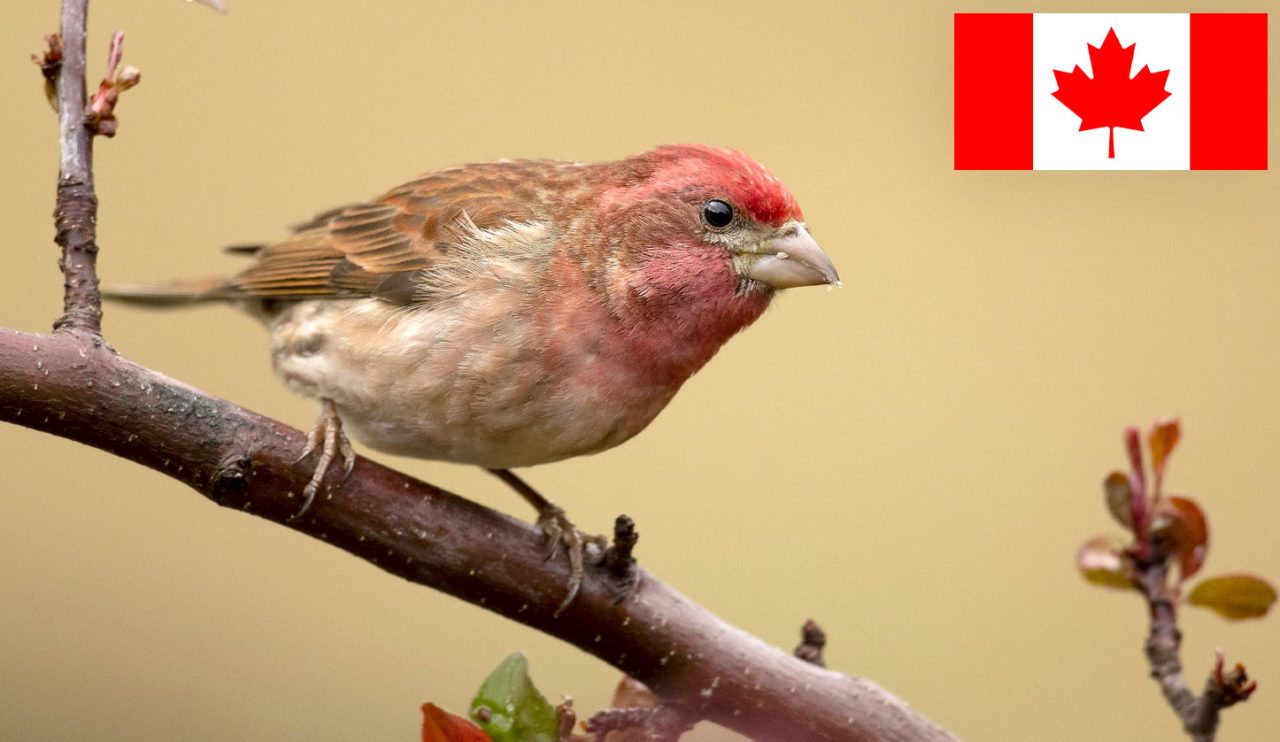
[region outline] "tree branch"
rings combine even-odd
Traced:
[[[101,303],[96,272],[96,199],[92,173],[92,130],[86,125],[85,46],[86,0],[63,0],[62,29],[65,56],[57,80],[62,153],[55,215],[65,281],[64,313],[49,336],[0,329],[0,419],[85,443],[169,475],[223,506],[249,512],[329,543],[401,577],[447,593],[569,642],[648,685],[672,712],[689,719],[708,719],[760,739],[942,741],[953,737],[873,683],[826,670],[783,653],[723,621],[652,576],[644,575],[635,594],[619,605],[609,574],[629,572],[635,535],[632,523],[620,520],[610,568],[590,572],[579,597],[556,617],[569,572],[564,562],[543,560],[540,534],[535,528],[362,458],[345,484],[335,472],[306,517],[292,519],[311,470],[294,464],[306,436],[298,431],[123,359],[100,336]]]
[[[60,33],[63,57],[56,83],[61,147],[61,157],[55,209],[56,242],[62,249],[59,266],[64,276],[64,314],[54,323],[55,330],[101,334],[101,297],[96,270],[97,247],[96,240],[97,199],[93,180],[92,163],[93,133],[86,124],[86,46],[87,0],[62,0]]]
[[[1196,742],[1213,742],[1216,736],[1222,709],[1247,699],[1257,685],[1251,682],[1240,664],[1230,673],[1223,673],[1223,657],[1219,651],[1202,695],[1196,696],[1184,679],[1179,653],[1181,634],[1177,624],[1176,599],[1167,584],[1169,561],[1167,556],[1158,554],[1156,559],[1148,563],[1139,563],[1137,585],[1148,605],[1150,617],[1150,629],[1144,648],[1149,663],[1151,676],[1157,681],[1165,698],[1179,718],[1185,731]]]
[[[1150,610],[1150,631],[1144,647],[1148,660],[1152,677],[1159,683],[1163,695],[1185,726],[1190,720],[1199,718],[1199,701],[1184,681],[1179,654],[1181,633],[1177,626],[1175,605],[1166,588],[1167,562],[1161,560],[1150,565],[1140,573],[1140,588]],[[1188,728],[1196,742],[1206,742],[1213,739],[1213,729],[1194,732]],[[1212,726],[1216,728],[1216,711]]]
[[[60,333],[45,336],[0,329],[0,419],[92,445],[171,476],[225,507],[246,511],[330,543],[399,576],[442,591],[569,642],[650,686],[665,703],[760,739],[867,740],[952,740],[950,735],[871,682],[823,669],[787,654],[727,624],[653,576],[644,574],[634,595],[617,606],[615,589],[603,571],[590,571],[578,598],[555,618],[569,573],[564,561],[544,561],[540,533],[531,526],[361,458],[346,483],[336,471],[306,516],[290,521],[311,471],[294,463],[305,434],[123,359],[99,338]]]

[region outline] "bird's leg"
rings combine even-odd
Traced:
[[[321,412],[314,425],[308,434],[306,444],[300,456],[295,460],[295,464],[306,458],[319,447],[320,454],[311,478],[303,490],[305,498],[303,505],[289,520],[301,517],[313,503],[325,475],[336,455],[341,454],[344,461],[343,482],[349,475],[355,463],[355,452],[343,431],[340,417],[332,400],[325,398],[321,400]]]
[[[562,509],[546,498],[508,469],[490,469],[489,471],[523,497],[538,513],[537,523],[547,541],[547,560],[554,558],[563,544],[570,563],[570,574],[568,594],[557,610],[555,615],[559,615],[577,596],[585,575],[585,553],[587,544],[597,545],[597,555],[603,555],[608,542],[601,536],[588,536],[583,534],[567,517]]]

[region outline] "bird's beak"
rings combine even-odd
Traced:
[[[794,223],[779,236],[762,243],[742,272],[744,277],[756,280],[778,289],[827,284],[839,285],[840,281],[836,268],[802,224]]]

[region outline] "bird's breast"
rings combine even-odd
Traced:
[[[627,440],[645,427],[669,401],[679,385],[655,379],[629,354],[624,340],[586,306],[539,313],[523,303],[517,291],[426,307],[400,308],[372,299],[306,301],[280,314],[272,326],[274,367],[290,387],[310,397],[333,399],[354,438],[374,448],[396,454],[502,468],[527,466],[604,450]]]

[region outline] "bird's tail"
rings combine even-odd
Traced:
[[[102,293],[105,298],[139,306],[168,307],[188,305],[212,301],[225,301],[233,298],[227,290],[227,281],[222,278],[206,278],[202,279],[177,280],[152,283],[132,284],[103,288]]]

